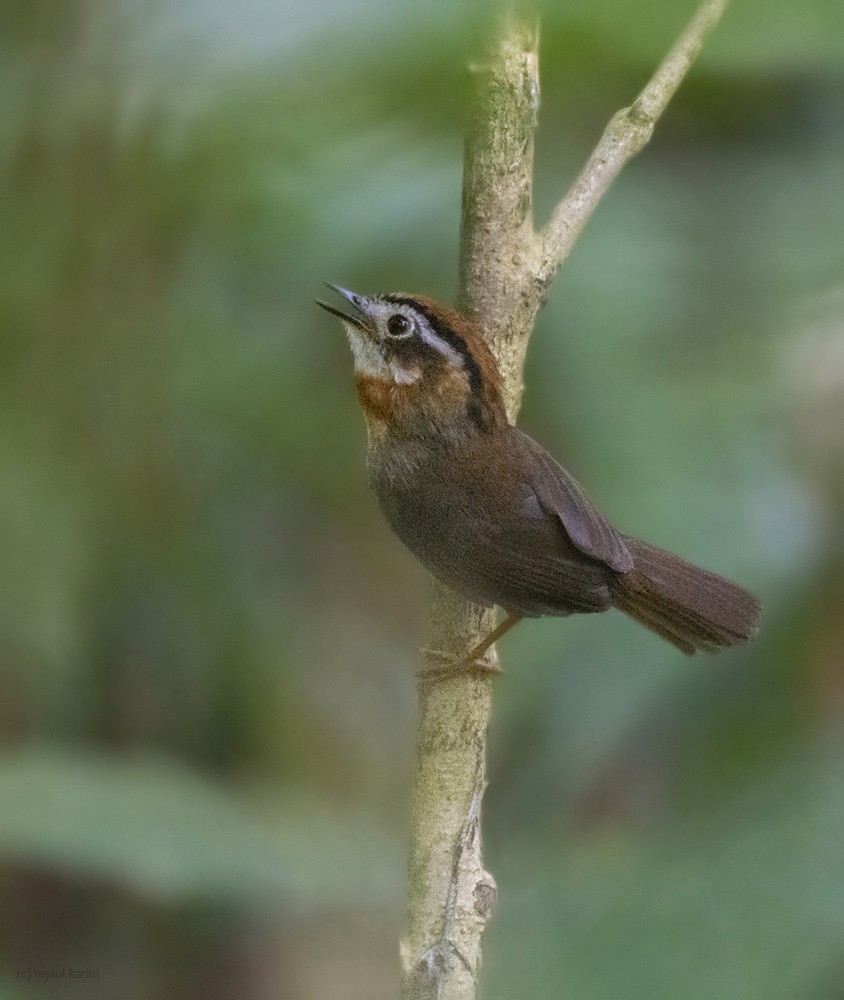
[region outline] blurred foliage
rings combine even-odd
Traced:
[[[0,741],[0,999],[53,995],[53,984],[17,983],[18,968],[97,968],[86,995],[97,997],[385,998],[393,995],[414,719],[414,647],[424,642],[427,578],[382,525],[365,485],[364,438],[342,335],[311,306],[324,278],[369,291],[405,288],[451,299],[455,286],[465,65],[486,19],[485,5],[305,4],[210,0],[8,0],[0,11]],[[508,670],[497,691],[485,820],[488,861],[501,890],[486,949],[483,997],[839,1000],[844,988],[844,758],[840,735],[844,709],[844,242],[844,9],[837,0],[745,2],[729,12],[643,155],[625,171],[579,241],[538,324],[529,355],[522,423],[578,474],[617,524],[756,588],[767,607],[758,643],[709,662],[689,661],[619,616],[526,623],[501,645]],[[545,217],[615,109],[630,101],[691,11],[691,4],[578,0],[544,6],[536,215]]]
[[[60,755],[43,751],[7,757],[0,766],[0,792],[6,811],[0,834],[0,848],[5,856],[63,865],[82,874],[129,882],[135,891],[159,897],[191,895],[254,900],[266,896],[270,902],[295,908],[308,907],[315,896],[325,904],[349,907],[382,902],[396,889],[383,881],[389,870],[377,868],[386,856],[398,857],[393,844],[375,824],[358,821],[348,811],[333,813],[324,799],[289,794],[284,798],[250,789],[262,806],[259,814],[254,801],[249,804],[167,761],[144,758],[122,760]],[[52,820],[57,814],[65,819],[60,825]]]

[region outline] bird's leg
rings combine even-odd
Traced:
[[[487,659],[484,655],[492,645],[522,619],[522,615],[508,612],[504,620],[464,657],[459,659],[451,654],[428,648],[421,650],[424,654],[439,658],[445,662],[442,667],[428,667],[419,671],[418,676],[426,680],[434,680],[449,676],[455,672],[465,671],[498,674],[502,673],[501,667]]]
[[[480,643],[473,648],[466,657],[464,662],[468,665],[478,661],[485,654],[488,649],[522,619],[522,615],[510,612],[507,612],[505,619]],[[496,672],[500,672],[500,667],[495,667]]]

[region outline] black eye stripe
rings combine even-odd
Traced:
[[[395,304],[406,305],[413,309],[426,319],[434,333],[451,348],[459,354],[472,378],[472,371],[476,370],[478,381],[482,380],[481,372],[465,341],[461,336],[446,325],[427,307],[412,299],[398,296],[386,296],[384,300]]]
[[[403,365],[410,365],[416,363],[433,363],[441,360],[434,348],[420,341],[416,335],[410,337],[390,338],[385,347],[388,358],[396,360]]]
[[[468,377],[471,396],[468,408],[470,416],[477,422],[482,421],[482,407],[483,375],[477,362],[469,350],[464,338],[446,325],[427,307],[412,298],[399,296],[383,296],[384,301],[411,307],[426,319],[434,333],[460,356],[464,364]]]

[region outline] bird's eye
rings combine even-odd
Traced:
[[[390,335],[396,337],[400,337],[407,336],[411,328],[411,321],[401,313],[397,313],[390,316],[387,322],[387,330]]]

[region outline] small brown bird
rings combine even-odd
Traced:
[[[498,366],[478,326],[457,312],[422,295],[388,294],[366,297],[329,284],[354,307],[350,314],[318,300],[318,304],[342,319],[354,356],[358,394],[369,430],[367,463],[370,483],[383,512],[398,537],[438,579],[475,603],[503,608],[507,617],[466,659],[477,666],[488,647],[523,617],[601,612],[616,607],[687,654],[718,651],[756,636],[761,608],[754,595],[724,578],[695,566],[666,551],[616,531],[592,503],[579,483],[532,439],[507,421]]]

